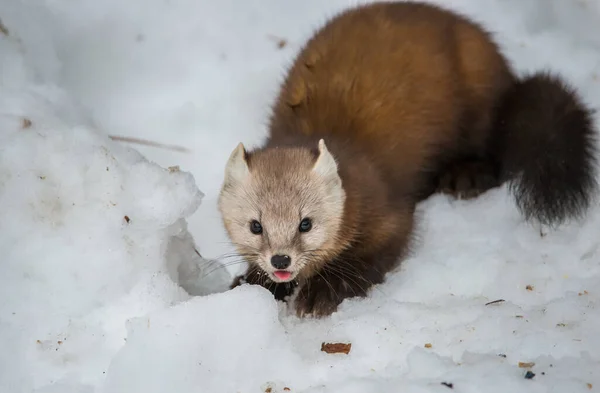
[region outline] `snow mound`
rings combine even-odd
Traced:
[[[89,391],[102,380],[104,371],[115,353],[124,343],[126,320],[189,298],[188,294],[178,283],[194,282],[190,292],[205,293],[221,290],[229,278],[223,268],[202,286],[203,271],[208,264],[195,251],[195,245],[184,221],[200,206],[203,196],[191,174],[174,168],[167,169],[150,162],[135,151],[115,144],[105,134],[86,125],[73,104],[58,87],[34,82],[31,71],[21,55],[22,48],[16,39],[0,38],[0,218],[0,249],[4,254],[0,269],[0,296],[2,303],[0,318],[0,332],[5,346],[0,356],[0,392],[61,391],[59,386],[70,386],[77,391]]]
[[[294,350],[291,342],[278,318],[278,305],[267,290],[255,286],[243,286],[224,294],[195,298],[189,301],[135,320],[129,324],[127,343],[111,364],[103,392],[120,393],[155,393],[171,391],[180,393],[201,391],[214,392],[260,391],[260,386],[267,386],[274,379],[285,381],[300,380],[304,366],[299,355]]]

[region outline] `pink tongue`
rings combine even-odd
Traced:
[[[290,278],[291,274],[290,272],[286,271],[275,271],[274,274],[276,277],[282,280],[286,280]]]

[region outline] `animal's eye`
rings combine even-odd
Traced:
[[[257,235],[262,234],[263,230],[262,225],[256,220],[252,220],[250,223],[250,230],[253,234]]]
[[[304,218],[301,222],[299,226],[299,231],[302,232],[307,232],[311,230],[312,228],[312,222],[310,218]]]

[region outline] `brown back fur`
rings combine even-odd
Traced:
[[[493,112],[501,95],[515,82],[509,66],[487,34],[478,26],[464,18],[455,16],[434,6],[417,3],[390,2],[372,4],[345,11],[313,36],[299,54],[284,83],[273,110],[269,129],[271,143],[296,132],[306,135],[336,135],[360,147],[383,173],[391,187],[403,194],[420,184],[420,173],[433,165],[432,158],[440,153],[446,156],[458,155],[465,151],[480,150],[482,155],[492,126]]]

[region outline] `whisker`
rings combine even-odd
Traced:
[[[329,287],[333,293],[334,293],[337,298],[339,298],[339,296],[337,292],[331,284],[326,278],[326,277],[322,275],[318,270],[317,273],[325,282]],[[310,283],[310,280],[309,281]]]
[[[345,284],[347,279],[349,281],[354,285],[350,285],[351,288],[355,296],[357,296],[357,294],[354,288],[355,285],[358,289],[359,289],[364,293],[366,293],[366,289],[358,282],[353,278],[357,277],[346,273],[332,268],[328,268],[327,271],[332,274],[338,276]]]
[[[221,265],[214,268],[209,271],[204,273],[200,278],[201,279],[203,279],[221,269],[226,269],[226,268],[231,266],[240,265],[246,263],[245,261],[241,261],[239,262],[226,265]]]
[[[327,272],[339,278],[344,282],[350,283],[360,290],[366,295],[369,289],[373,288],[381,293],[385,295],[385,292],[375,283],[367,279],[362,271],[365,269],[371,269],[380,274],[381,273],[378,267],[374,265],[368,265],[367,261],[353,254],[348,253],[338,257],[330,261],[323,266],[323,272]],[[330,254],[323,250],[315,249],[305,251],[303,260],[313,263],[317,259],[328,258]],[[356,296],[355,288],[352,289]]]
[[[333,270],[328,270],[327,272],[332,275],[336,277],[341,280],[341,281],[345,286],[349,286],[355,296],[357,296],[357,294],[352,285],[348,285],[343,274],[340,274],[340,273]]]

